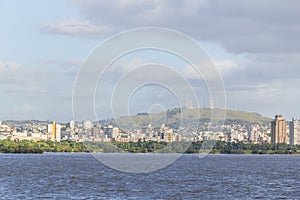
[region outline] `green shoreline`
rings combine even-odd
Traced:
[[[235,143],[220,141],[192,142],[175,142],[171,143],[150,141],[146,142],[141,142],[143,141],[125,143],[119,142],[106,143],[94,142],[81,142],[65,141],[61,142],[43,141],[37,141],[37,142],[25,140],[20,141],[4,140],[0,140],[0,153],[30,154],[37,153],[72,153],[127,153],[168,153],[201,154],[253,154],[287,154],[300,155],[300,145],[296,145],[278,144],[274,145],[268,144],[258,144],[240,143],[242,142]]]

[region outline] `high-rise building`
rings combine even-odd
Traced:
[[[257,143],[259,135],[258,132],[258,128],[253,126],[248,130],[248,140],[253,143]]]
[[[173,140],[173,130],[171,129],[169,129],[165,131],[164,138],[166,142],[172,142]]]
[[[172,142],[173,140],[173,130],[170,128],[166,126],[165,125],[164,123],[161,127],[159,133],[160,131],[160,139],[161,139],[167,142]]]
[[[289,144],[288,123],[283,117],[282,115],[276,115],[274,120],[271,123],[271,142],[272,144],[283,143]]]
[[[85,121],[84,124],[84,128],[87,129],[91,130],[93,126],[93,123],[92,122],[88,120],[89,121]]]
[[[70,128],[73,129],[75,128],[75,123],[72,119],[70,122]]]
[[[56,132],[55,136],[55,140],[56,142],[60,142],[61,138],[61,125],[60,124],[56,124],[56,131],[54,132]]]
[[[49,133],[52,141],[60,142],[61,138],[61,125],[56,123],[57,122],[53,121],[52,124],[48,124],[47,129],[47,133]]]
[[[112,138],[115,138],[119,136],[119,128],[117,127],[113,127],[112,134]]]
[[[46,130],[46,133],[47,133],[48,137],[50,136],[51,137],[51,133],[52,133],[52,124],[49,124],[47,125],[47,130]],[[49,139],[49,138],[48,138]]]
[[[105,134],[107,138],[112,138],[113,134],[112,136],[113,132],[113,126],[112,125],[108,125],[108,126],[103,127],[104,136]]]
[[[56,136],[56,123],[54,120],[52,123],[52,127],[51,136],[52,140],[55,140]]]
[[[291,122],[290,123],[290,127],[289,125],[290,131],[290,144],[293,145],[299,145],[300,143],[300,121],[299,121],[294,118],[293,118]]]
[[[104,137],[102,133],[101,135],[101,127],[99,126],[94,126],[91,131],[91,136],[94,138],[103,138]]]

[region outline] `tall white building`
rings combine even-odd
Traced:
[[[94,124],[90,121],[85,121],[84,124],[84,128],[87,129],[92,129],[93,125]]]
[[[112,138],[115,138],[119,136],[119,129],[120,128],[114,127],[112,131]]]
[[[70,128],[73,129],[75,128],[75,123],[72,119],[70,122]]]
[[[49,134],[52,141],[60,142],[61,138],[61,125],[54,122],[52,124],[48,124],[47,127],[47,133]]]
[[[299,121],[294,118],[293,118],[291,122],[290,123],[290,127],[289,125],[290,131],[290,144],[293,145],[299,145],[300,143],[300,121]]]
[[[61,125],[60,124],[56,124],[56,129],[55,140],[56,142],[60,142],[61,138]]]
[[[47,133],[50,134],[52,133],[52,124],[47,124]]]

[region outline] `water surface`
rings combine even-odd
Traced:
[[[171,165],[158,171],[144,174],[126,173],[109,168],[102,164],[90,154],[54,154],[26,155],[0,154],[0,199],[142,199],[218,199],[222,198],[229,199],[300,199],[300,156],[284,155],[210,155],[200,159],[198,155],[185,155]]]

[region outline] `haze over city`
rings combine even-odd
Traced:
[[[297,105],[299,97],[299,72],[300,46],[299,41],[300,27],[299,18],[299,1],[262,1],[226,1],[219,5],[217,1],[105,1],[89,1],[79,0],[42,2],[35,0],[30,0],[20,6],[20,1],[13,0],[0,2],[0,12],[1,33],[0,42],[0,92],[1,98],[0,111],[0,119],[30,119],[66,121],[72,120],[72,91],[77,71],[84,60],[97,45],[112,35],[132,28],[153,26],[173,29],[181,32],[193,38],[204,48],[215,64],[223,79],[227,97],[227,108],[257,112],[273,118],[275,114],[281,113],[288,119],[300,117],[300,109]],[[122,58],[119,62],[115,64],[115,69],[121,72],[129,66],[156,61],[174,66],[179,69],[189,80],[193,78],[188,66],[183,62],[158,53],[146,51]],[[99,118],[111,117],[110,105],[104,104],[99,106]],[[147,98],[143,105],[137,106],[133,112],[146,111],[145,106],[156,103],[156,99]],[[162,95],[160,100],[168,109],[177,106]],[[158,88],[149,88],[149,92],[156,94]],[[208,100],[203,97],[204,105],[208,106]]]

